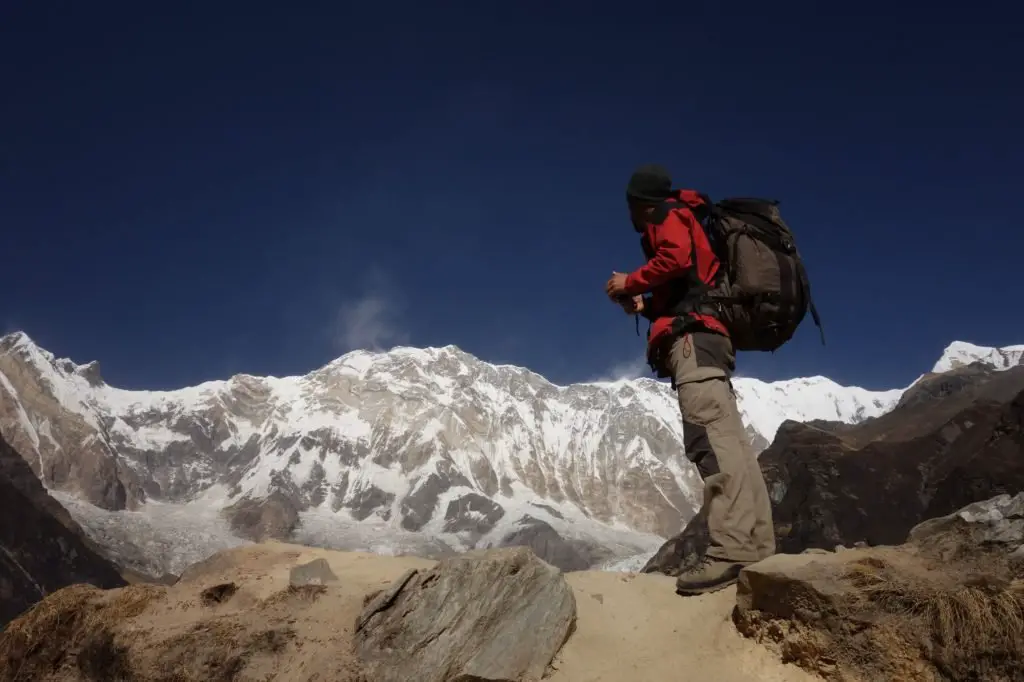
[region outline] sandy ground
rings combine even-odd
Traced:
[[[389,584],[411,567],[430,567],[434,562],[428,560],[341,552],[274,543],[232,549],[188,570],[177,585],[166,589],[134,586],[128,590],[151,590],[154,596],[141,613],[116,629],[131,641],[132,658],[149,670],[198,665],[185,679],[201,679],[203,654],[221,661],[238,652],[245,655],[244,679],[311,680],[333,681],[358,680],[349,650],[351,631],[367,594]],[[672,579],[662,576],[593,572],[566,574],[577,598],[578,627],[555,661],[551,682],[616,682],[653,680],[778,681],[794,682],[817,679],[800,669],[780,663],[774,654],[737,634],[729,618],[736,592],[732,589],[701,597],[682,598],[674,595]],[[289,568],[319,557],[324,557],[340,580],[319,597],[288,590]],[[204,605],[199,595],[206,587],[227,582],[236,582],[239,591],[221,604]],[[284,646],[275,645],[274,631],[288,631]]]
[[[697,597],[678,597],[674,591],[674,579],[659,575],[638,575],[588,571],[566,574],[577,598],[577,629],[555,660],[556,672],[548,679],[560,682],[622,682],[628,680],[713,680],[717,682],[800,682],[819,679],[792,665],[783,665],[773,653],[736,633],[730,615],[735,602],[735,588]]]

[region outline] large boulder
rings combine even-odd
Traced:
[[[576,602],[572,591],[559,570],[542,561],[526,547],[479,550],[443,560],[430,570],[412,570],[370,600],[355,626],[355,651],[366,670],[367,678],[381,682],[445,682],[449,680],[481,680],[508,682],[540,680],[575,627]]]
[[[792,555],[780,554],[743,569],[739,577],[734,620],[741,633],[771,645],[786,659],[831,679],[966,680],[1004,680],[1024,678],[1024,563],[1014,558],[1024,540],[1024,494],[1013,498],[1004,496],[970,506],[952,515],[917,526],[906,545]]]

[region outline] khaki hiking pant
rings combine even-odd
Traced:
[[[758,561],[775,553],[775,541],[770,500],[762,471],[742,423],[731,381],[735,358],[732,342],[723,335],[697,330],[675,340],[668,357],[669,369],[674,379],[683,420],[686,455],[697,467],[705,483],[704,500],[710,536],[708,556],[716,559],[743,562]]]

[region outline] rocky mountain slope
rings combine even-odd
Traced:
[[[50,497],[23,459],[4,439],[0,436],[0,628],[30,606],[58,589],[77,583],[88,583],[104,588],[113,588],[126,584],[114,565],[97,553],[65,509]]]
[[[861,542],[877,545],[902,543],[912,527],[926,519],[946,515],[961,507],[1005,493],[1015,494],[1024,490],[1024,365],[1002,372],[964,367],[932,385],[926,382],[912,390],[931,395],[930,399],[908,394],[908,400],[886,415],[855,426],[842,426],[830,432],[799,424],[787,424],[760,460],[774,500],[780,551],[791,552],[813,547],[829,548]],[[943,382],[961,384],[956,391],[948,394],[941,390]]]
[[[912,527],[926,519],[946,515],[961,507],[1003,494],[1024,492],[1024,367],[1019,350],[1011,352],[977,354],[984,359],[967,364],[942,361],[937,366],[948,371],[925,375],[906,391],[892,411],[856,424],[835,422],[785,423],[759,459],[770,491],[779,552],[798,553],[809,548],[831,549],[838,545],[895,545],[903,542]],[[698,515],[682,533],[663,546],[644,569],[672,573],[689,564],[706,549],[706,526]]]
[[[682,432],[674,397],[666,385],[650,380],[558,386],[523,368],[490,365],[454,347],[350,353],[302,377],[238,376],[171,392],[128,391],[106,385],[95,362],[83,365],[54,357],[20,332],[0,339],[0,432],[16,446],[42,481],[110,554],[123,564],[153,575],[174,571],[221,548],[270,536],[336,548],[440,555],[474,546],[528,544],[564,567],[581,568],[609,558],[651,551],[695,512],[699,487],[697,474],[682,455]],[[903,390],[873,392],[815,377],[772,383],[740,378],[735,381],[745,422],[755,442],[766,446],[785,419],[855,422],[885,413],[899,401]]]

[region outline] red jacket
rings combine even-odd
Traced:
[[[644,222],[645,227],[641,241],[647,260],[645,264],[627,276],[625,290],[628,295],[651,294],[645,301],[644,316],[652,321],[648,344],[648,352],[673,337],[673,321],[680,316],[688,316],[700,327],[729,336],[725,326],[718,320],[708,315],[680,311],[685,305],[687,296],[698,294],[702,288],[700,284],[712,285],[721,264],[713,251],[705,231],[690,209],[700,209],[706,202],[697,192],[682,190],[664,205],[649,209]]]

